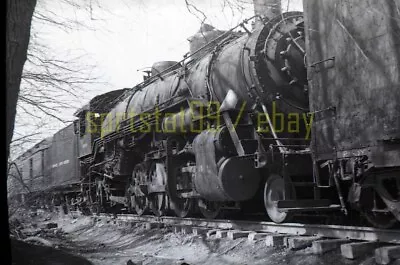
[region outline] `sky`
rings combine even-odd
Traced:
[[[106,82],[110,85],[100,89],[112,90],[124,87],[131,87],[142,80],[142,74],[138,69],[151,66],[153,62],[165,60],[182,60],[182,55],[188,51],[188,43],[187,38],[194,34],[200,27],[200,19],[188,11],[184,0],[99,0],[99,6],[93,5],[93,21],[86,21],[87,24],[93,25],[94,30],[82,28],[70,32],[54,31],[50,28],[42,31],[48,31],[46,40],[56,50],[83,50],[94,61],[98,70],[101,74],[100,80]],[[244,19],[253,15],[253,6],[250,0],[243,0],[243,12],[235,8],[224,7],[224,0],[190,0],[193,4],[207,16],[206,22],[221,30],[232,28]],[[291,0],[292,7],[299,9],[301,1]],[[55,13],[60,12],[62,7],[52,4]],[[72,10],[63,10],[64,13]],[[283,7],[287,6],[283,2]]]
[[[48,52],[54,58],[69,60],[73,58],[75,64],[95,66],[91,73],[96,79],[96,83],[87,85],[78,93],[78,97],[72,99],[65,95],[66,99],[74,102],[74,107],[64,109],[59,115],[68,120],[74,120],[73,114],[78,106],[82,106],[94,96],[113,90],[130,87],[142,81],[143,75],[140,69],[151,66],[154,62],[166,60],[180,60],[189,48],[187,39],[197,31],[201,24],[202,15],[191,7],[191,14],[183,0],[92,0],[92,5],[82,4],[78,7],[64,2],[69,1],[73,3],[88,3],[90,0],[39,0],[35,11],[42,13],[58,21],[79,21],[81,25],[73,26],[69,29],[35,20],[32,23],[32,30],[48,48]],[[226,30],[235,26],[246,18],[250,17],[254,14],[252,0],[188,0],[206,15],[205,23],[211,24],[218,29]],[[66,125],[44,116],[43,119],[50,121],[41,127],[43,137],[49,136]],[[289,0],[289,10],[302,10],[302,0]],[[23,134],[39,127],[25,126],[32,118],[25,118],[29,121],[23,126],[17,126],[16,130]],[[288,0],[283,0],[282,5],[283,10],[288,7]],[[227,3],[241,3],[239,8],[227,5]],[[76,61],[75,56],[84,56]],[[20,115],[19,119],[24,121],[24,116]]]

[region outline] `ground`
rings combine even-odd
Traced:
[[[75,218],[69,215],[50,215],[43,212],[25,219],[19,226],[21,232],[15,234],[22,239],[21,233],[37,233],[36,238],[45,239],[44,243],[37,244],[28,243],[16,239],[12,239],[12,251],[13,264],[71,264],[75,265],[92,264],[98,265],[153,264],[157,265],[166,264],[222,264],[269,264],[274,265],[291,264],[295,265],[308,264],[361,264],[365,265],[374,264],[373,255],[352,261],[344,259],[338,252],[333,252],[320,256],[312,254],[310,249],[292,251],[282,248],[267,248],[263,239],[252,243],[247,242],[247,238],[241,238],[236,240],[208,238],[204,236],[185,235],[173,233],[171,228],[145,230],[141,224],[119,225],[92,217],[82,216]],[[47,223],[57,223],[57,228],[48,228]],[[42,245],[46,243],[52,247],[46,247]],[[15,225],[11,225],[13,231],[15,231]],[[31,224],[36,224],[32,228]]]

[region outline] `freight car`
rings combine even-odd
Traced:
[[[299,12],[288,12],[271,19],[254,17],[225,32],[217,31],[211,27],[205,27],[191,39],[191,52],[179,62],[161,62],[154,64],[143,82],[130,89],[116,91],[95,99],[75,114],[79,118],[75,123],[79,164],[80,192],[74,191],[80,206],[102,211],[124,207],[140,215],[149,212],[159,216],[173,212],[176,216],[185,217],[198,210],[207,218],[215,218],[221,211],[230,209],[247,210],[261,202],[271,220],[278,223],[286,221],[296,213],[336,211],[347,215],[354,210],[363,214],[373,226],[390,227],[400,221],[400,79],[399,33],[400,19],[397,1],[324,1],[305,1],[305,15]],[[252,30],[248,24],[256,18],[260,21]],[[198,43],[206,43],[200,49]],[[212,36],[213,40],[202,38]]]
[[[11,201],[22,202],[29,201],[33,198],[37,197],[37,193],[42,193],[42,186],[50,176],[50,174],[47,167],[49,163],[49,148],[53,139],[51,137],[41,141],[25,152],[9,164],[8,191],[8,196]]]
[[[36,207],[67,205],[67,197],[69,202],[73,195],[80,191],[80,174],[78,174],[77,139],[74,130],[74,125],[70,124],[56,133],[51,137],[40,142],[23,154],[10,164],[8,190],[9,188],[9,197],[20,202],[24,202]]]
[[[343,212],[348,204],[361,211],[373,225],[381,227],[392,226],[400,217],[400,71],[400,1],[325,1],[304,1],[306,33],[310,106],[310,110],[314,115],[312,147],[316,184],[323,187],[333,182],[337,189]]]

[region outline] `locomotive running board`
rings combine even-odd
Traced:
[[[282,200],[275,202],[277,203],[277,207],[280,212],[295,212],[316,211],[323,211],[338,210],[342,209],[340,205],[333,204],[332,205],[330,200],[320,199],[322,200]]]

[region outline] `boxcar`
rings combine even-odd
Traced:
[[[49,165],[50,161],[49,149],[51,144],[51,138],[47,138],[34,146],[16,159],[10,166],[8,184],[9,196],[12,197],[16,195],[20,195],[19,200],[28,195],[35,195],[31,198],[35,198],[37,194],[43,191],[48,187],[50,179]]]
[[[328,0],[311,0],[304,1],[309,88],[310,108],[315,115],[313,126],[312,148],[316,161],[329,167],[330,173],[327,177],[337,176],[344,181],[352,185],[347,198],[350,203],[363,211],[375,226],[388,227],[400,218],[400,67],[400,0],[354,0],[350,1]]]

